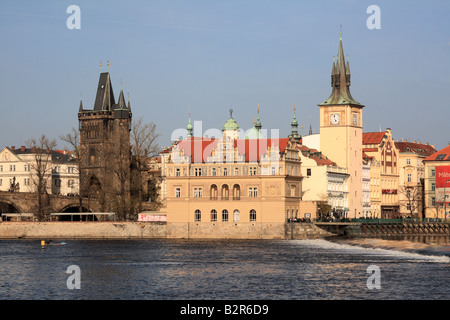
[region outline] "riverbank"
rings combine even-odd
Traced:
[[[167,238],[174,239],[178,238],[183,239],[312,239],[329,237],[335,235],[318,227],[312,223],[229,223],[225,224],[195,223],[174,224],[162,222],[0,222],[0,239],[79,239],[92,240],[103,239],[107,240],[122,239],[163,239]]]

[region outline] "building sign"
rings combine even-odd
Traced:
[[[382,194],[397,194],[397,189],[382,189]]]
[[[444,203],[444,193],[445,191],[447,205],[449,202],[450,204],[450,166],[436,166],[435,169],[435,178],[436,202],[440,203]]]
[[[167,220],[167,216],[165,215],[161,215],[143,214],[138,214],[138,221],[143,222],[166,222]]]

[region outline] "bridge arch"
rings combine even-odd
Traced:
[[[86,215],[86,213],[91,212],[90,210],[83,206],[81,212],[85,214],[80,214],[80,210],[79,209],[80,207],[78,203],[73,203],[63,207],[62,209],[57,212],[62,214],[57,216],[58,221],[98,221],[98,220],[95,216],[91,215]]]
[[[21,211],[17,205],[10,201],[2,199],[0,199],[0,215],[3,213],[21,213]]]

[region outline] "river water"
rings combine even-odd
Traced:
[[[444,300],[450,299],[450,243],[426,243],[373,239],[352,239],[334,238],[311,240],[164,240],[126,241],[67,241],[66,245],[41,248],[40,241],[22,240],[0,241],[0,300],[61,300],[124,300],[244,300],[342,300],[378,299],[407,300],[411,299]],[[70,285],[79,280],[80,288],[69,289]],[[69,266],[78,266],[80,273],[68,270]]]

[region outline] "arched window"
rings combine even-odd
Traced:
[[[222,200],[228,200],[229,198],[229,189],[228,185],[224,184],[222,187]]]
[[[233,200],[240,200],[240,185],[236,184],[233,187]]]
[[[250,209],[250,221],[253,222],[251,221],[256,221],[256,212],[253,208],[251,211]]]
[[[212,211],[211,209],[211,222],[216,222],[217,220],[217,212],[214,208]]]
[[[212,186],[211,184],[210,193],[210,199],[213,200],[217,200],[218,194],[218,190],[217,185],[213,184]]]
[[[223,222],[227,222],[228,220],[228,212],[225,208],[222,212],[222,220]]]
[[[235,211],[234,209],[233,216],[233,221],[235,222],[239,222],[240,220],[240,211],[236,209]]]
[[[196,211],[195,209],[195,220],[196,222],[200,222],[201,220],[201,211],[197,209]]]

